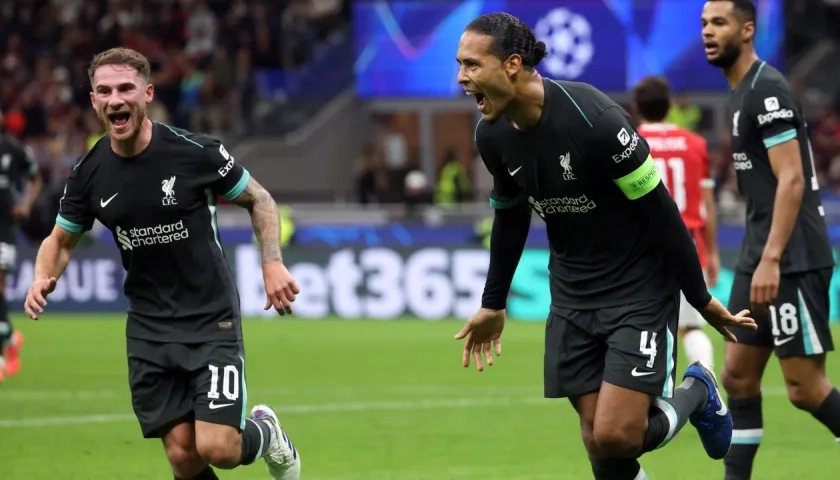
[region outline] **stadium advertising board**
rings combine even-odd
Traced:
[[[537,38],[547,44],[548,56],[538,67],[541,74],[551,78],[586,82],[608,92],[625,92],[646,75],[666,75],[677,91],[726,91],[726,82],[716,69],[709,67],[704,56],[699,22],[704,0],[456,0],[429,2],[410,0],[362,0],[353,2],[353,21],[355,52],[355,83],[358,95],[367,98],[428,97],[453,97],[464,94],[456,81],[458,65],[454,60],[460,35],[471,20],[483,14],[504,11],[519,17],[533,29]],[[781,0],[759,0],[755,45],[760,57],[782,69],[784,20]]]
[[[295,304],[296,317],[316,319],[331,316],[350,319],[388,320],[402,317],[415,317],[428,320],[470,316],[479,305],[488,263],[488,252],[480,248],[448,248],[430,247],[408,248],[372,247],[349,249],[286,249],[286,262],[302,290]],[[122,294],[124,275],[117,250],[112,245],[77,249],[66,273],[49,299],[49,312],[125,312],[128,305]],[[508,307],[510,317],[517,320],[542,321],[547,317],[550,300],[548,281],[548,251],[544,249],[526,249],[512,284]],[[250,317],[274,317],[275,313],[262,310],[265,302],[258,250],[252,245],[239,245],[226,248],[239,290],[243,314]],[[32,277],[35,249],[23,248],[19,250],[18,269],[8,277],[6,293],[13,311],[20,310]],[[728,302],[737,250],[725,250],[722,255],[723,271],[712,293],[724,303]],[[840,319],[840,272],[836,272],[831,283],[831,318]]]

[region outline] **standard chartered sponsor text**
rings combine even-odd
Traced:
[[[169,244],[189,238],[189,230],[184,226],[183,219],[171,224],[161,224],[149,227],[133,227],[126,230],[117,225],[115,232],[117,239],[123,250],[130,250],[141,247],[164,244]]]
[[[549,214],[566,213],[586,213],[592,210],[596,207],[596,203],[588,198],[586,194],[574,197],[551,197],[538,200],[530,196],[529,201],[540,216],[544,216]]]

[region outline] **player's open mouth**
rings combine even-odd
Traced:
[[[718,52],[718,47],[716,43],[712,42],[706,42],[704,43],[705,51],[706,55],[712,55]]]
[[[483,93],[467,91],[466,93],[469,95],[474,96],[475,99],[478,107],[479,111],[483,111],[486,104],[485,99],[486,101],[486,97]]]
[[[130,112],[119,112],[117,113],[112,113],[107,115],[112,125],[116,127],[124,127],[128,122],[130,118]]]

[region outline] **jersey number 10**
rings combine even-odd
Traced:
[[[677,157],[671,157],[666,159],[662,158],[654,158],[653,160],[660,174],[662,181],[671,194],[681,214],[685,211],[687,202],[686,197],[686,191],[685,164],[683,158]]]

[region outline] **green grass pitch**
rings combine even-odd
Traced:
[[[245,323],[249,403],[268,402],[274,405],[302,456],[304,480],[462,480],[589,479],[591,474],[579,436],[576,416],[567,402],[542,399],[542,324],[509,322],[505,333],[504,354],[495,366],[481,374],[460,367],[460,344],[451,338],[459,328],[459,322],[254,320]],[[18,317],[15,325],[26,334],[21,373],[0,388],[0,477],[11,480],[70,479],[172,479],[159,440],[143,440],[131,410],[126,373],[124,326],[121,316],[49,316],[37,323]],[[773,361],[765,378],[764,398],[765,439],[760,450],[754,476],[755,480],[815,480],[840,478],[840,448],[826,429],[788,403],[777,364]],[[707,459],[690,424],[665,448],[643,457],[642,463],[651,480],[721,480],[723,464]],[[219,472],[221,479],[254,480],[268,478],[262,464]],[[830,356],[830,376],[840,384],[840,355]]]

